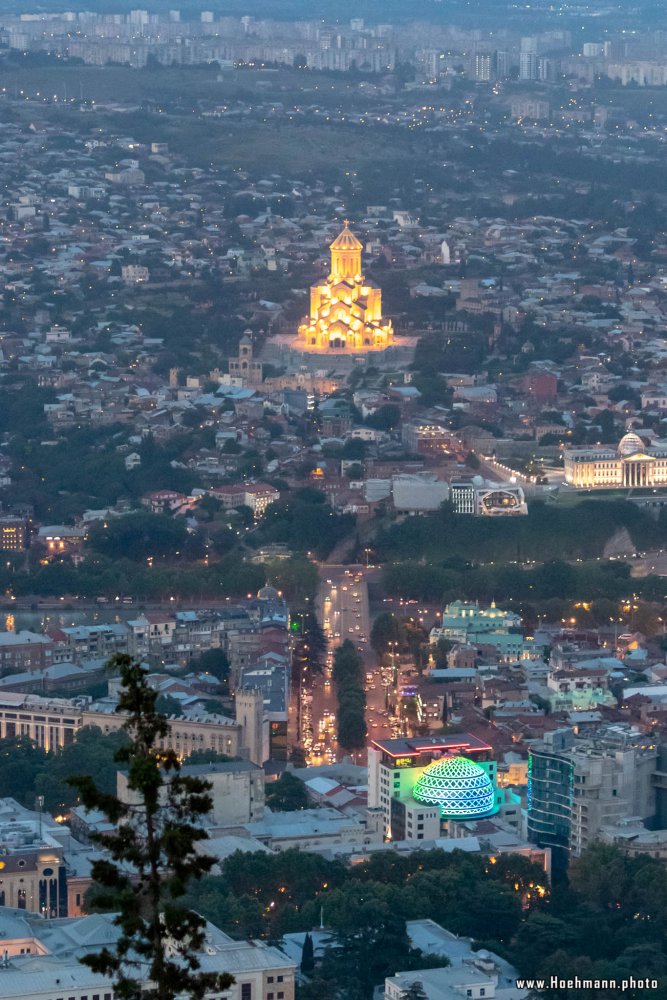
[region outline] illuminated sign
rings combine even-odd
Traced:
[[[409,767],[413,766],[413,757],[397,757],[393,762],[393,766],[396,768]]]

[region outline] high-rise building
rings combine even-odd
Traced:
[[[0,520],[0,549],[7,551],[23,551],[26,547],[26,543],[27,533],[25,520],[21,518],[7,517],[2,517]]]
[[[519,55],[519,79],[525,81],[532,81],[538,79],[538,74],[539,58],[536,52],[526,52],[522,51]]]
[[[553,868],[561,871],[566,867],[569,854],[570,825],[573,795],[573,765],[566,752],[575,738],[570,728],[547,733],[544,740],[538,745],[531,747],[528,764],[527,827],[529,840],[539,846],[551,848]]]
[[[507,78],[510,73],[511,64],[510,55],[506,50],[498,50],[495,54],[495,70],[497,79],[502,80]]]
[[[474,61],[474,79],[479,82],[490,82],[492,74],[492,58],[490,54],[486,53],[476,53]]]
[[[612,826],[627,817],[652,818],[656,812],[655,776],[657,769],[658,751],[656,745],[641,733],[624,726],[611,726],[587,739],[574,739],[570,730],[559,730],[546,735],[545,739],[531,748],[528,767],[528,802],[527,825],[529,839],[540,846],[552,848],[554,870],[565,868],[570,857],[578,857],[599,835],[603,827]]]
[[[533,36],[521,37],[519,57],[519,78],[522,80],[536,80],[538,77],[538,45],[537,38]]]

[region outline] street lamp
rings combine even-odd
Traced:
[[[42,812],[44,805],[44,795],[41,794],[36,797],[36,804],[38,809],[39,817],[39,837],[41,843],[42,835]]]
[[[391,647],[390,651],[392,670],[392,679],[394,687],[396,687],[397,681],[397,670],[395,656],[396,658],[396,648],[398,644],[396,641],[390,641],[387,646]]]

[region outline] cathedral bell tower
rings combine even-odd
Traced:
[[[328,280],[334,284],[340,281],[357,282],[361,280],[361,255],[363,248],[362,244],[349,229],[349,222],[345,220],[343,229],[336,239],[330,244],[331,258],[331,271]]]

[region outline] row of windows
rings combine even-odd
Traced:
[[[103,995],[99,994],[93,994],[90,998],[86,995],[78,997],[74,997],[72,996],[67,998],[61,997],[55,999],[58,1000],[112,1000],[112,993],[104,993]]]

